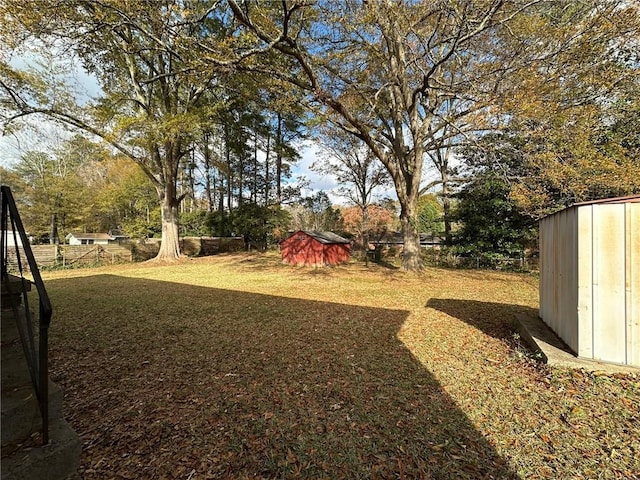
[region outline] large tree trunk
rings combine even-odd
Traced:
[[[368,265],[369,238],[368,213],[368,207],[365,202],[362,208],[362,222],[361,226],[362,240],[362,244],[364,255],[365,265],[369,266]]]
[[[402,227],[404,243],[403,254],[403,270],[408,271],[418,271],[422,269],[422,265],[417,217],[417,206],[419,195],[419,190],[422,168],[422,160],[423,152],[419,145],[409,154],[405,154],[405,158],[399,158],[404,148],[403,144],[396,151],[399,166],[403,164],[412,167],[399,174],[397,166],[390,170],[394,183],[401,209],[400,218]]]
[[[162,234],[161,245],[156,260],[174,260],[180,257],[179,232],[179,202],[176,196],[175,182],[168,182],[161,194]]]
[[[403,233],[404,244],[403,253],[403,269],[406,271],[419,271],[422,267],[422,263],[420,253],[420,240],[417,226],[416,211],[415,207],[416,201],[411,202],[408,198],[401,202],[401,213],[400,217]]]
[[[448,245],[452,244],[451,214],[451,209],[450,194],[448,184],[443,183],[442,195],[443,215],[444,228],[445,244]]]

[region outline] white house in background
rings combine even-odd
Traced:
[[[23,243],[20,236],[18,232],[13,230],[7,230],[2,232],[5,237],[5,243],[7,247],[16,247],[14,246],[22,247]],[[27,241],[28,239],[29,244],[33,244],[34,238],[28,233],[26,233]]]
[[[542,219],[539,224],[540,262],[540,318],[580,357],[601,361],[640,367],[640,195],[579,203]]]
[[[71,233],[66,236],[66,240],[69,245],[106,245],[117,242],[115,237],[107,233]]]

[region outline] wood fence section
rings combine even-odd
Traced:
[[[32,245],[31,249],[34,255],[36,262],[39,267],[51,267],[57,265],[59,256],[59,245],[50,245]],[[18,262],[15,247],[8,247],[8,264],[14,268],[18,268]],[[22,247],[19,247],[20,253],[20,260],[24,269],[28,269],[28,266],[26,256],[23,251]]]
[[[106,245],[97,245],[65,245],[60,247],[63,265],[70,265],[79,263],[83,264],[110,263],[131,262],[133,259],[132,250],[123,245],[114,244]]]
[[[217,254],[217,253],[242,251],[245,247],[244,241],[242,237],[185,237],[180,240],[181,253],[191,256],[207,256]]]
[[[99,245],[31,245],[37,264],[41,267],[48,267],[78,265],[87,265],[103,263],[117,263],[148,260],[156,256],[160,247],[160,239],[149,239],[142,243],[134,242],[128,242],[119,244]],[[182,253],[191,256],[206,256],[224,252],[232,252],[244,250],[245,245],[242,237],[185,237],[180,240]],[[17,269],[17,261],[15,249],[9,249],[9,264]],[[21,262],[26,265],[26,259],[21,251]]]
[[[155,239],[150,239],[143,242],[127,242],[126,245],[131,249],[134,261],[142,261],[149,260],[153,258],[158,254],[160,246],[160,241]]]
[[[182,254],[190,256],[207,256],[225,252],[243,251],[245,247],[243,237],[182,237],[180,240],[180,248]],[[143,242],[137,243],[130,243],[124,244],[130,247],[135,261],[141,261],[148,260],[156,256],[160,247],[160,239],[148,239]]]
[[[36,262],[39,266],[46,266],[48,267],[56,265],[59,257],[59,245],[32,245],[31,248],[35,258]]]

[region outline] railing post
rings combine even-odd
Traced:
[[[40,390],[39,403],[42,420],[42,437],[43,444],[49,444],[49,411],[48,404],[49,394],[48,383],[49,379],[48,370],[48,324],[44,326],[41,320],[40,324],[39,335],[40,369],[39,367],[40,383]],[[46,313],[40,304],[40,319],[44,318]]]
[[[48,387],[48,328],[51,320],[52,308],[32,250],[10,189],[3,185],[0,189],[0,193],[2,205],[2,239],[0,243],[2,248],[2,272],[3,280],[8,279],[8,258],[9,248],[5,239],[10,224],[14,233],[14,241],[18,266],[21,282],[21,292],[24,302],[24,309],[27,320],[26,334],[28,338],[21,338],[27,361],[32,364],[28,367],[32,373],[33,386],[37,395],[42,419],[42,439],[45,444],[49,442],[48,422],[49,418]],[[24,285],[24,281],[31,283],[25,278],[18,244],[20,244],[26,258],[31,275],[38,294],[39,306],[39,338],[38,359],[27,354],[28,347],[27,343],[33,342],[34,338],[31,328],[31,320],[27,297]],[[17,241],[16,232],[20,241]],[[7,280],[7,289],[10,284]]]

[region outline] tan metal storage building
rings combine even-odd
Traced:
[[[540,318],[580,357],[601,361],[640,367],[640,195],[579,203],[540,220]]]

